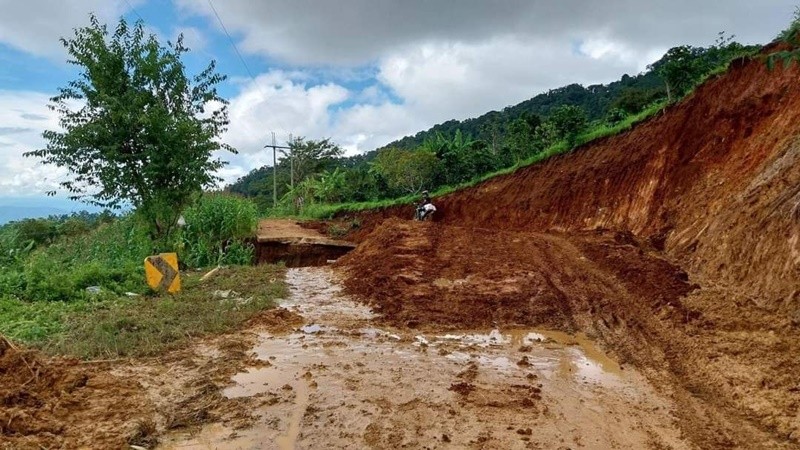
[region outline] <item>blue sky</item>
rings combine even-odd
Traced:
[[[142,19],[150,30],[165,41],[182,32],[191,51],[186,61],[191,72],[199,71],[212,58],[229,78],[219,89],[230,102],[230,131],[222,138],[239,150],[238,156],[222,155],[230,164],[219,174],[230,182],[252,169],[271,162],[271,156],[261,148],[273,130],[284,140],[291,134],[313,138],[331,137],[351,154],[363,152],[449,119],[464,119],[525,100],[541,92],[570,83],[594,84],[613,81],[625,73],[636,74],[670,47],[682,44],[709,45],[722,30],[747,43],[767,43],[790,21],[795,1],[771,0],[759,2],[732,0],[727,2],[674,0],[645,2],[569,0],[554,2],[545,0],[463,1],[427,0],[255,1],[243,0],[29,0],[24,2],[0,0],[0,161],[0,201],[23,198],[34,204],[68,174],[20,155],[41,145],[41,131],[57,127],[57,118],[46,107],[48,98],[78,72],[66,63],[58,38],[87,23],[90,11],[112,25],[121,15],[132,21]],[[213,4],[241,53],[253,78],[237,55],[209,5]]]

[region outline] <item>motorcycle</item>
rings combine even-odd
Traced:
[[[433,214],[436,210],[436,207],[430,203],[425,204],[420,204],[415,207],[415,211],[414,220],[421,221],[432,220]]]

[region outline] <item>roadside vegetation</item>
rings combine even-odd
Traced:
[[[253,247],[247,240],[253,233],[257,217],[254,205],[250,201],[228,195],[208,194],[198,199],[186,210],[187,225],[174,234],[172,246],[181,261],[183,290],[174,296],[151,291],[144,281],[143,259],[151,253],[153,243],[139,217],[132,213],[117,217],[109,214],[31,219],[10,223],[0,227],[0,332],[11,339],[49,351],[89,358],[152,354],[192,336],[226,331],[264,309],[274,306],[274,301],[284,295],[283,266],[251,266]],[[199,283],[199,277],[217,265],[226,267],[205,283]],[[231,212],[224,218],[219,217],[220,212]]]
[[[25,155],[67,170],[70,176],[60,185],[72,198],[110,209],[103,213],[21,220],[0,226],[0,335],[49,351],[89,358],[150,355],[193,336],[226,331],[272,305],[284,292],[282,266],[251,267],[254,247],[250,241],[257,225],[257,210],[252,201],[231,194],[206,192],[218,181],[215,172],[224,165],[214,154],[219,151],[236,151],[218,140],[228,123],[226,102],[216,92],[216,85],[226,78],[216,73],[213,62],[197,75],[187,75],[181,59],[187,51],[180,38],[165,47],[138,22],[130,25],[122,18],[112,32],[92,15],[89,25],[75,30],[74,36],[62,40],[72,62],[82,73],[51,100],[51,108],[60,115],[60,131],[45,131],[46,147]],[[152,291],[145,282],[143,262],[147,256],[162,252],[177,252],[183,277],[183,290],[173,296]],[[199,277],[213,267],[224,266],[215,277],[201,283]]]

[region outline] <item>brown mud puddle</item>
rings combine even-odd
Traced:
[[[669,401],[657,394],[638,372],[622,368],[585,337],[543,330],[514,330],[419,332],[375,327],[370,309],[343,296],[336,275],[328,268],[291,269],[286,277],[293,293],[282,306],[305,317],[307,324],[287,334],[258,333],[253,351],[259,364],[235,375],[223,396],[230,398],[250,398],[256,420],[252,428],[240,429],[220,423],[162,438],[162,449],[180,449],[402,448],[586,448],[590,449],[633,448],[689,448],[676,427]]]

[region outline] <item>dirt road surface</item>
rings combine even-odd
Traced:
[[[292,295],[282,306],[304,317],[305,325],[285,333],[255,329],[257,336],[253,350],[258,363],[233,376],[234,383],[223,391],[224,397],[250,399],[257,417],[252,427],[237,429],[236,423],[216,423],[200,429],[173,434],[161,440],[162,449],[422,448],[520,448],[565,449],[690,448],[677,430],[669,401],[657,394],[636,371],[620,366],[584,337],[530,329],[490,329],[467,332],[427,330],[423,333],[388,327],[377,328],[371,309],[343,295],[337,274],[329,268],[301,268],[287,273]]]

